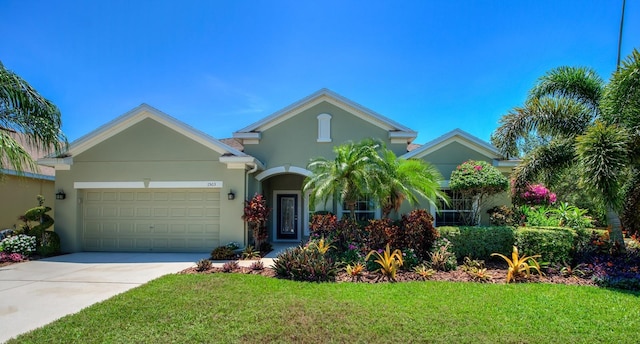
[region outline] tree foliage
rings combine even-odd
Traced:
[[[37,170],[37,166],[28,152],[10,133],[14,131],[25,135],[26,144],[40,149],[45,153],[54,153],[62,151],[67,146],[67,140],[61,130],[61,117],[59,109],[51,102],[40,95],[31,85],[9,69],[8,71],[0,61],[0,169],[8,168],[20,172],[27,170]]]

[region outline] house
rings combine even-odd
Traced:
[[[329,210],[340,215],[345,212],[341,203],[319,204],[312,210],[309,205],[309,195],[302,192],[303,179],[311,174],[306,167],[311,158],[322,156],[332,158],[334,145],[373,137],[381,140],[399,156],[425,159],[435,164],[446,178],[455,166],[471,158],[488,161],[509,174],[513,164],[503,160],[494,147],[460,130],[456,130],[422,146],[413,145],[417,132],[327,89],[323,89],[261,120],[235,132],[230,139],[218,140],[165,114],[151,106],[143,104],[73,142],[64,156],[41,159],[40,164],[56,168],[56,188],[66,192],[66,199],[56,202],[56,230],[62,239],[63,251],[207,251],[231,241],[247,244],[251,239],[242,218],[244,200],[259,192],[265,195],[273,212],[268,230],[271,241],[299,241],[309,233],[308,224],[310,216],[315,210]],[[358,202],[358,215],[372,218],[380,215],[375,203],[365,199]]]
[[[28,169],[22,172],[11,169],[0,169],[0,199],[0,230],[19,228],[22,223],[17,217],[24,215],[27,210],[38,206],[37,196],[42,195],[45,199],[45,205],[54,207],[55,200],[54,169],[46,166],[41,166],[36,170]],[[9,135],[13,138],[36,160],[45,156],[44,152],[28,144],[24,135],[7,129],[0,129],[7,131]]]

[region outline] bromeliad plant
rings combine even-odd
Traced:
[[[347,265],[345,268],[346,273],[351,277],[352,282],[357,282],[362,280],[362,276],[365,269],[364,265],[359,262],[353,265]]]
[[[431,268],[429,268],[426,264],[422,264],[414,267],[413,270],[422,280],[427,280],[431,278],[436,272],[436,271]]]
[[[513,246],[512,257],[511,259],[499,253],[492,253],[491,256],[497,256],[503,258],[507,262],[508,266],[508,270],[506,278],[506,283],[510,283],[513,279],[513,281],[524,278],[528,279],[530,276],[532,270],[536,270],[539,274],[543,274],[541,272],[539,263],[534,259],[541,257],[540,255],[526,256],[519,256],[518,250],[516,246]]]
[[[365,260],[369,260],[369,259],[373,254],[378,258],[373,261],[378,264],[380,268],[375,271],[380,272],[380,277],[378,279],[382,277],[385,278],[389,281],[396,281],[396,274],[398,270],[403,264],[402,252],[398,248],[392,252],[388,243],[384,251],[380,252],[373,250],[365,257]]]
[[[317,241],[318,242],[314,241],[310,242],[310,246],[312,245],[319,253],[323,255],[327,253],[330,249],[335,247],[329,244],[331,243],[323,238]]]

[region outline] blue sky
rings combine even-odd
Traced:
[[[1,62],[33,85],[39,92],[59,106],[63,117],[63,130],[72,141],[144,102],[220,139],[320,89],[325,87],[419,132],[416,143],[424,143],[458,127],[487,141],[502,115],[523,102],[530,87],[547,70],[561,65],[593,67],[606,81],[615,69],[622,0],[548,1],[245,1],[144,1],[140,0],[52,1],[0,0]],[[640,1],[627,0],[622,56],[640,47]]]

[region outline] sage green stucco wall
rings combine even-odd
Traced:
[[[480,161],[485,161],[492,164],[492,158],[482,154],[457,142],[451,142],[445,146],[420,158],[434,165],[435,165],[441,173],[444,180],[449,180],[452,171],[455,170],[458,165],[470,159]]]
[[[232,241],[243,243],[245,239],[244,223],[241,218],[243,211],[243,196],[245,192],[245,169],[228,169],[225,164],[218,162],[220,154],[174,131],[151,119],[146,119],[120,133],[74,157],[70,171],[56,171],[56,189],[64,189],[67,195],[67,200],[56,202],[56,230],[61,236],[63,252],[75,252],[82,249],[82,190],[74,189],[74,182],[86,182],[143,181],[147,179],[151,181],[223,181],[220,204],[220,244]],[[228,200],[226,195],[231,188],[239,196],[234,200]]]
[[[380,139],[399,156],[406,153],[407,144],[390,144],[388,132],[362,119],[327,102],[321,103],[306,110],[289,119],[262,132],[262,137],[259,144],[245,144],[245,153],[250,154],[266,164],[267,169],[273,167],[289,165],[305,168],[312,158],[323,157],[330,159],[334,158],[333,147],[349,141],[357,142],[366,138],[376,138]],[[318,123],[317,116],[324,113],[331,114],[331,142],[317,142],[318,136]]]

